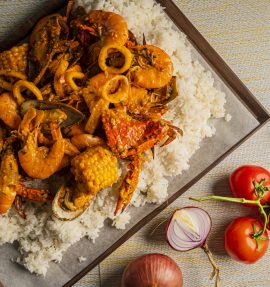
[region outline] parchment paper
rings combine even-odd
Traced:
[[[127,229],[122,231],[112,228],[107,221],[95,244],[84,238],[74,245],[64,254],[62,262],[59,264],[51,263],[46,277],[38,276],[32,274],[27,270],[19,265],[11,261],[11,258],[16,258],[19,254],[16,244],[11,245],[7,244],[0,247],[0,280],[5,287],[59,287],[66,283],[84,268],[92,262],[128,231],[133,226],[158,206],[149,204],[140,208],[129,208],[131,215],[131,223],[127,225]],[[171,178],[168,193],[171,195],[180,189],[205,169],[218,158],[260,124],[256,119],[236,97],[231,91],[214,72],[194,48],[193,53],[194,58],[199,59],[202,64],[213,72],[217,86],[227,94],[226,111],[232,115],[232,119],[228,124],[224,119],[214,120],[213,123],[217,131],[214,137],[205,139],[201,144],[201,147],[190,160],[190,169],[179,176]],[[77,259],[81,255],[88,259],[80,264]]]

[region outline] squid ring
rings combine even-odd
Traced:
[[[22,80],[18,80],[14,85],[13,90],[13,94],[17,101],[20,106],[24,100],[25,100],[22,95],[21,92],[21,87],[24,87],[31,91],[35,96],[36,96],[37,100],[43,100],[43,97],[41,92],[34,84],[34,83],[28,81]]]
[[[0,69],[0,76],[14,77],[22,80],[26,80],[26,75],[20,72],[15,71],[11,71]],[[0,79],[0,87],[6,89],[4,90],[12,91],[13,87],[14,86],[10,83],[2,79]]]
[[[111,79],[106,82],[102,88],[101,94],[102,98],[106,100],[111,103],[115,103],[113,104],[119,103],[127,99],[129,92],[129,87],[130,89],[128,78],[122,75],[116,75]]]
[[[84,78],[84,74],[80,72],[74,71],[69,71],[71,72],[66,72],[65,76],[67,84],[74,90],[76,91],[77,90],[80,88],[75,82],[74,79],[82,79]]]
[[[109,101],[106,100],[102,98],[100,98],[95,105],[87,122],[85,126],[85,132],[86,130],[89,134],[93,134],[98,125],[100,119],[103,112],[109,108]]]
[[[123,73],[129,69],[131,65],[133,56],[129,49],[124,46],[122,46],[115,44],[110,44],[101,48],[98,61],[100,68],[105,72],[107,72],[113,74],[119,74]],[[124,57],[124,64],[123,66],[119,68],[107,65],[106,61],[109,55],[109,50],[112,49],[119,51]]]

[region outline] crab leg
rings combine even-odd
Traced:
[[[123,212],[131,200],[134,192],[138,183],[139,176],[142,164],[142,158],[141,154],[139,154],[134,156],[128,167],[130,169],[129,170],[122,183],[119,189],[119,196],[116,208],[114,214],[115,216],[118,212],[121,208],[121,212]]]
[[[180,128],[170,125],[168,130],[167,135],[170,137],[160,146],[162,147],[167,145],[173,141],[174,141],[177,135],[178,132],[181,135],[183,135],[183,131]]]

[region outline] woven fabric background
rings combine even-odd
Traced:
[[[191,204],[189,197],[210,194],[230,195],[228,188],[228,177],[231,171],[241,164],[257,164],[270,168],[269,146],[270,140],[270,124],[268,124],[222,162],[182,196],[173,204],[148,224],[75,285],[77,287],[113,287],[120,286],[121,276],[125,266],[133,259],[142,254],[156,252],[164,253],[172,257],[179,265],[183,271],[185,287],[198,287],[215,286],[209,279],[211,268],[203,251],[198,249],[185,253],[178,253],[170,249],[165,242],[164,222],[176,208]],[[269,0],[176,0],[174,1],[198,29],[266,108],[270,109],[270,5]],[[250,211],[241,206],[227,203],[212,202],[197,204],[191,203],[203,207],[211,214],[213,221],[213,227],[209,240],[209,245],[221,269],[223,286],[230,287],[249,287],[270,286],[270,250],[260,261],[252,265],[244,265],[231,260],[225,253],[223,235],[226,227],[233,218],[250,213]],[[16,27],[11,28],[9,23],[24,16],[46,1],[24,0],[0,0],[0,37],[3,39],[10,29],[16,29]]]

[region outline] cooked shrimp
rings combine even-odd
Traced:
[[[123,46],[127,42],[128,38],[128,27],[126,22],[123,17],[115,13],[99,10],[93,10],[88,13],[88,15],[81,20],[83,21],[77,20],[73,20],[72,25],[89,32],[100,38],[100,45],[103,46],[109,44],[117,44]]]
[[[54,143],[50,149],[44,146],[38,147],[38,136],[39,130],[40,118],[38,121],[39,123],[35,123],[34,129],[31,133],[31,125],[33,121],[35,121],[39,113],[44,112],[30,109],[25,115],[22,121],[21,128],[21,133],[25,135],[25,140],[23,148],[19,151],[18,155],[20,163],[25,172],[31,177],[35,178],[44,179],[49,177],[53,174],[58,170],[64,155],[65,150],[65,146],[63,138],[60,130],[55,123],[51,123],[50,126],[52,136]],[[25,121],[30,127],[26,128]]]
[[[137,87],[132,86],[129,91],[128,99],[124,102],[124,106],[127,107],[128,111],[136,113],[136,112],[140,110],[140,108],[146,105],[149,101],[148,92],[147,90],[143,88]]]
[[[6,213],[14,202],[15,207],[21,217],[25,218],[26,217],[24,212],[22,208],[22,203],[21,198],[25,198],[30,200],[42,202],[46,202],[52,200],[52,196],[48,190],[42,189],[38,189],[30,187],[24,186],[23,183],[20,183],[20,177],[18,169],[18,164],[11,143],[6,144],[2,158],[0,169],[0,214]],[[7,142],[10,140],[8,138]]]
[[[19,176],[17,160],[15,156],[11,147],[12,146],[8,146],[4,153],[1,161],[0,172],[0,214],[3,214],[7,212],[12,205],[15,199],[16,195],[16,191],[17,185],[19,181]]]
[[[32,131],[37,128],[38,128],[42,121],[44,117],[44,111],[33,109],[35,108],[30,108],[26,113],[23,118],[19,127],[18,132],[23,141],[26,141],[26,139],[31,131]]]
[[[80,153],[79,149],[68,139],[64,139],[64,144],[65,148],[64,155],[62,159],[61,163],[57,170],[58,171],[59,171],[64,168],[70,165],[72,158]]]
[[[15,99],[12,95],[11,93],[5,92],[0,95],[0,118],[9,128],[14,129],[18,129],[21,119],[19,114],[18,107],[17,103]]]
[[[27,187],[22,184],[19,184],[16,191],[17,195],[23,198],[34,201],[43,202],[47,202],[52,200],[53,199],[53,195],[46,189],[39,189]]]
[[[169,56],[166,52],[156,46],[150,45],[140,45],[132,48],[134,56],[134,61],[133,66],[130,72],[131,77],[134,83],[135,84],[143,88],[149,89],[156,88],[160,88],[166,85],[170,80],[172,76],[173,70],[173,65]]]
[[[89,134],[77,134],[79,135],[74,135],[71,139],[71,143],[75,145],[79,150],[83,150],[87,148],[88,147],[92,147],[97,145],[101,145],[105,144],[105,141],[99,137]]]
[[[154,112],[154,115],[155,113],[160,111],[157,109],[153,109],[154,106],[152,105],[151,98],[151,93],[147,90],[143,88],[134,86],[131,86],[127,100],[122,103],[116,105],[117,108],[121,108],[128,111],[129,113],[136,114],[141,114],[148,115],[152,112]],[[158,107],[163,109],[163,106]]]
[[[65,155],[67,155],[71,157],[76,155],[80,153],[80,151],[79,151],[77,146],[71,141],[68,139],[64,139],[65,152],[64,150]]]
[[[5,136],[6,132],[5,129],[3,129],[0,125],[0,153],[1,153],[4,146]]]
[[[64,128],[64,132],[66,136],[71,137],[75,135],[77,135],[85,133],[84,126],[85,125],[81,122],[79,123],[78,123],[70,127],[68,127]]]

